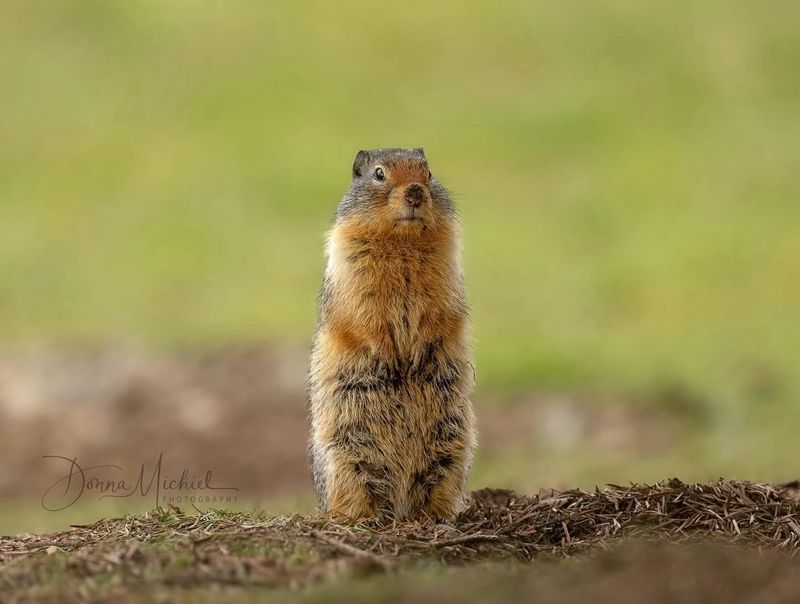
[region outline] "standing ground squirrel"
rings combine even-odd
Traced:
[[[430,172],[422,148],[359,151],[354,161],[351,187],[340,203],[327,240],[327,262],[319,303],[319,318],[312,351],[309,380],[310,452],[315,487],[321,512],[353,519],[376,516],[402,519],[412,517],[452,518],[464,507],[466,482],[476,441],[475,421],[470,400],[473,377],[467,302],[460,258],[460,226],[448,192]]]

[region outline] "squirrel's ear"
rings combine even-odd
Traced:
[[[363,173],[364,169],[367,165],[369,163],[370,157],[368,152],[364,150],[359,150],[356,155],[353,166],[352,171],[353,177],[360,177]]]
[[[414,149],[415,152],[423,158],[425,158],[425,155],[423,147],[418,147]]]

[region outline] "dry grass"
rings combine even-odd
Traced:
[[[124,595],[202,588],[212,586],[300,587],[319,583],[334,577],[389,573],[413,568],[420,562],[433,560],[451,565],[500,560],[530,561],[540,557],[564,557],[608,548],[622,538],[678,542],[712,540],[795,553],[800,549],[800,506],[795,485],[776,486],[725,480],[704,484],[686,484],[674,479],[655,485],[614,486],[592,492],[577,490],[543,492],[531,498],[503,490],[486,489],[474,493],[471,506],[450,526],[426,520],[404,523],[369,521],[353,524],[336,523],[324,518],[282,517],[214,511],[190,515],[174,508],[126,518],[106,520],[48,535],[23,535],[0,539],[0,585],[12,598],[55,597],[62,601],[92,597],[109,598]]]

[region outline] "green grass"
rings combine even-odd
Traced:
[[[500,2],[371,5],[366,3],[229,2],[214,6],[186,2],[14,1],[0,8],[0,208],[0,337],[4,343],[131,339],[162,347],[258,339],[308,341],[314,324],[314,301],[322,270],[322,234],[348,180],[350,164],[358,148],[389,145],[424,145],[435,171],[455,192],[465,224],[466,264],[473,307],[480,384],[489,387],[569,386],[636,391],[678,381],[719,402],[758,401],[754,393],[765,378],[775,396],[789,403],[797,398],[800,282],[800,173],[795,166],[800,153],[799,4],[705,1],[659,4],[611,0],[596,3]]]

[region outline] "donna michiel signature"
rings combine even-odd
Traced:
[[[88,466],[84,467],[78,464],[77,459],[54,455],[43,456],[44,460],[56,460],[65,467],[65,474],[44,491],[41,501],[42,508],[48,511],[61,511],[76,503],[84,494],[93,493],[98,494],[98,500],[109,498],[127,498],[139,495],[145,497],[152,493],[157,507],[163,504],[176,503],[205,503],[214,504],[235,503],[238,499],[238,488],[234,487],[215,486],[212,481],[212,471],[206,471],[204,477],[190,476],[189,468],[184,468],[178,478],[170,478],[163,470],[163,451],[159,456],[151,473],[146,472],[146,464],[141,464],[136,480],[127,480],[123,478],[102,478],[96,474],[121,473],[123,468],[112,464]],[[202,493],[182,495],[176,493]]]

